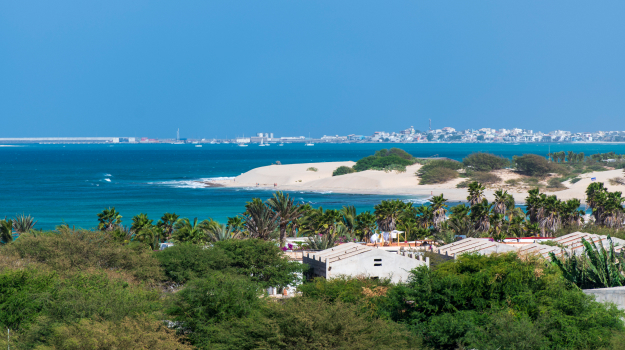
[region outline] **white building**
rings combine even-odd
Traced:
[[[429,266],[429,258],[423,259],[421,255],[404,255],[356,243],[347,243],[321,251],[307,253],[303,258],[303,263],[309,265],[312,269],[314,275],[329,279],[341,276],[366,276],[370,278],[389,278],[394,283],[408,280],[412,269],[422,266]]]

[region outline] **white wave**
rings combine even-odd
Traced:
[[[111,180],[107,178],[105,178],[104,181],[111,182]]]
[[[407,199],[402,201],[406,203],[420,204],[421,205],[430,202],[430,198],[418,198],[416,199]]]
[[[192,180],[175,180],[156,182],[150,182],[147,184],[159,185],[177,188],[203,188],[207,187],[206,182],[211,182],[229,180],[234,179],[234,177],[216,177],[212,178],[203,178]]]
[[[112,175],[110,174],[104,174],[105,177],[112,177]]]

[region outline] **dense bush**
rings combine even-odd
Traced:
[[[507,158],[501,157],[488,153],[483,153],[479,152],[477,153],[473,153],[469,155],[463,159],[463,163],[465,167],[469,167],[477,171],[490,171],[495,170],[502,169],[509,166],[510,162]]]
[[[182,344],[175,330],[167,328],[163,322],[143,316],[136,318],[126,318],[121,321],[99,321],[88,319],[83,319],[76,323],[54,326],[48,338],[48,343],[54,350],[75,350],[82,349],[99,350],[124,349],[184,350],[193,348],[189,345]]]
[[[550,172],[554,171],[554,166],[544,157],[538,155],[532,154],[527,154],[520,157],[514,157],[514,162],[516,166],[517,170],[527,175],[534,176],[545,176]]]
[[[498,183],[502,181],[502,178],[494,174],[487,172],[475,171],[477,172],[472,172],[470,176],[472,180],[472,181],[476,181],[480,183],[487,184],[493,184]]]
[[[224,251],[219,249],[207,249],[199,245],[191,244],[178,244],[155,254],[155,255],[164,271],[166,278],[175,283],[184,283],[191,279],[204,277],[210,274],[216,270],[226,268],[229,264],[230,259],[226,256]]]
[[[361,171],[372,169],[380,170],[391,166],[398,165],[403,167],[414,164],[416,160],[408,153],[400,149],[393,148],[389,150],[385,149],[377,151],[374,155],[363,158],[357,161],[357,162],[353,167],[354,170]]]
[[[257,285],[242,277],[233,278],[223,275],[214,275],[208,278],[196,280],[190,283],[188,287],[175,295],[175,301],[170,313],[186,332],[189,332],[189,339],[197,349],[359,349],[408,348],[415,344],[405,327],[367,316],[359,306],[338,301],[331,303],[322,299],[296,298],[279,303],[268,302],[258,296],[263,292],[257,289]]]
[[[333,171],[332,176],[338,176],[356,172],[357,171],[352,168],[347,166],[341,166],[339,167]]]
[[[614,307],[594,302],[592,298],[562,279],[558,271],[539,260],[521,260],[513,254],[494,256],[465,255],[454,261],[441,264],[436,270],[421,268],[415,270],[410,283],[390,289],[388,300],[381,307],[381,312],[397,322],[408,325],[415,333],[423,337],[426,344],[438,349],[455,349],[459,347],[487,349],[532,349],[537,348],[560,349],[598,349],[609,346],[612,331],[623,332],[623,312]]]
[[[204,278],[218,271],[239,275],[248,276],[255,282],[265,287],[287,286],[293,284],[299,279],[299,275],[305,267],[300,263],[289,261],[283,253],[281,249],[271,242],[255,239],[247,240],[228,240],[217,242],[211,247],[205,248],[197,245],[183,244],[172,247],[156,254],[169,280],[176,283],[182,283],[195,278]]]
[[[123,245],[115,241],[109,234],[97,231],[76,230],[59,233],[53,232],[21,235],[19,239],[4,248],[3,254],[16,255],[23,259],[31,260],[49,266],[59,273],[63,273],[74,270],[84,270],[90,268],[99,268],[127,272],[139,280],[151,282],[162,278],[162,272],[158,265],[158,261],[152,256],[152,252],[144,245],[138,243],[127,245]]]
[[[444,183],[458,177],[459,175],[457,171],[458,169],[462,168],[462,163],[451,160],[433,160],[422,166],[417,172],[416,175],[420,177],[420,184],[429,184]]]

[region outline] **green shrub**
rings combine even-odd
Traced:
[[[356,172],[353,168],[345,166],[341,166],[339,167],[333,171],[332,176],[338,176]]]
[[[381,279],[383,280],[370,279],[363,276],[360,278],[354,278],[343,276],[329,280],[322,277],[314,278],[312,281],[304,283],[298,286],[298,291],[302,293],[302,296],[306,298],[321,299],[331,302],[338,301],[349,303],[358,303],[363,301],[363,289],[374,290],[378,287],[382,287],[386,288],[390,287],[390,280]]]
[[[182,344],[175,330],[167,328],[163,322],[143,316],[136,318],[126,318],[121,321],[114,322],[110,321],[99,321],[87,319],[83,319],[76,323],[56,325],[52,328],[51,333],[47,338],[47,345],[56,350],[66,350],[89,349],[97,350],[120,349],[143,349],[166,350],[178,350],[193,349],[190,345]]]
[[[579,177],[575,177],[573,178],[572,178],[570,182],[572,183],[570,184],[573,184],[578,182],[582,179]]]
[[[554,171],[554,165],[548,161],[545,157],[533,154],[526,154],[520,157],[515,156],[514,160],[517,170],[527,175],[533,176],[537,176],[542,177]]]
[[[399,285],[388,292],[389,299],[379,306],[381,313],[400,323],[409,325],[414,333],[422,336],[427,346],[439,349],[474,348],[530,349],[537,348],[560,349],[598,349],[609,346],[613,331],[623,333],[623,323],[620,319],[625,314],[615,307],[596,302],[593,298],[561,278],[560,272],[540,259],[520,259],[513,253],[492,256],[464,255],[454,260],[440,264],[437,269],[419,268],[413,271],[412,279],[405,285]],[[517,330],[519,334],[509,331]]]
[[[506,184],[511,186],[515,186],[519,184],[520,180],[518,179],[509,179],[505,181]]]
[[[469,184],[470,184],[474,181],[470,180],[464,180],[456,185],[456,188],[468,188]]]
[[[292,285],[299,279],[298,274],[304,270],[305,266],[297,262],[289,261],[281,249],[271,242],[258,239],[249,239],[245,240],[228,240],[216,242],[212,247],[207,248],[190,244],[183,244],[168,248],[161,252],[155,253],[161,264],[169,281],[177,283],[184,283],[195,278],[205,278],[218,271],[235,275],[249,276],[252,281],[258,283],[264,287],[274,287]]]
[[[2,248],[2,254],[16,255],[23,259],[31,260],[49,266],[61,274],[72,271],[79,271],[91,268],[98,268],[121,271],[128,273],[142,281],[151,282],[162,279],[162,272],[156,260],[147,246],[139,243],[133,243],[129,245],[124,245],[116,241],[107,233],[96,231],[76,230],[76,231],[27,234],[21,236],[11,244]]]
[[[154,253],[164,271],[166,278],[170,281],[177,283],[185,283],[191,279],[204,277],[216,270],[227,268],[230,264],[230,258],[228,258],[223,250],[211,248],[206,249],[202,246],[193,244],[178,244],[159,252]]]
[[[565,187],[562,183],[562,179],[560,178],[552,178],[547,181],[548,185],[547,187],[551,189],[566,189],[566,185]]]
[[[357,161],[353,168],[354,170],[359,171],[374,169],[383,169],[391,166],[398,165],[403,167],[414,164],[416,160],[408,153],[400,149],[394,148],[388,150],[384,149],[377,151],[374,155],[363,158]]]
[[[429,184],[444,183],[460,176],[456,170],[457,170],[462,168],[462,164],[456,161],[440,159],[442,160],[431,160],[417,171],[416,175],[420,177],[420,184]]]
[[[308,170],[306,171],[311,171],[316,172],[319,170],[315,167],[310,167],[306,169]]]
[[[458,172],[454,170],[448,168],[444,168],[432,168],[425,172],[418,172],[417,175],[421,177],[419,184],[423,185],[426,184],[433,184],[444,183],[454,179],[458,177]]]
[[[463,165],[477,171],[490,171],[495,170],[502,169],[509,166],[510,162],[507,158],[501,157],[488,153],[483,153],[479,152],[477,153],[473,153],[469,155],[463,159]]]
[[[500,177],[495,174],[490,173],[486,172],[473,172],[472,171],[471,176],[472,181],[476,181],[480,183],[487,184],[493,184],[498,183],[502,181],[501,177]]]

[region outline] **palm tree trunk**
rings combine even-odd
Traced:
[[[281,247],[285,247],[286,241],[286,232],[287,224],[285,223],[280,225],[280,245]]]

